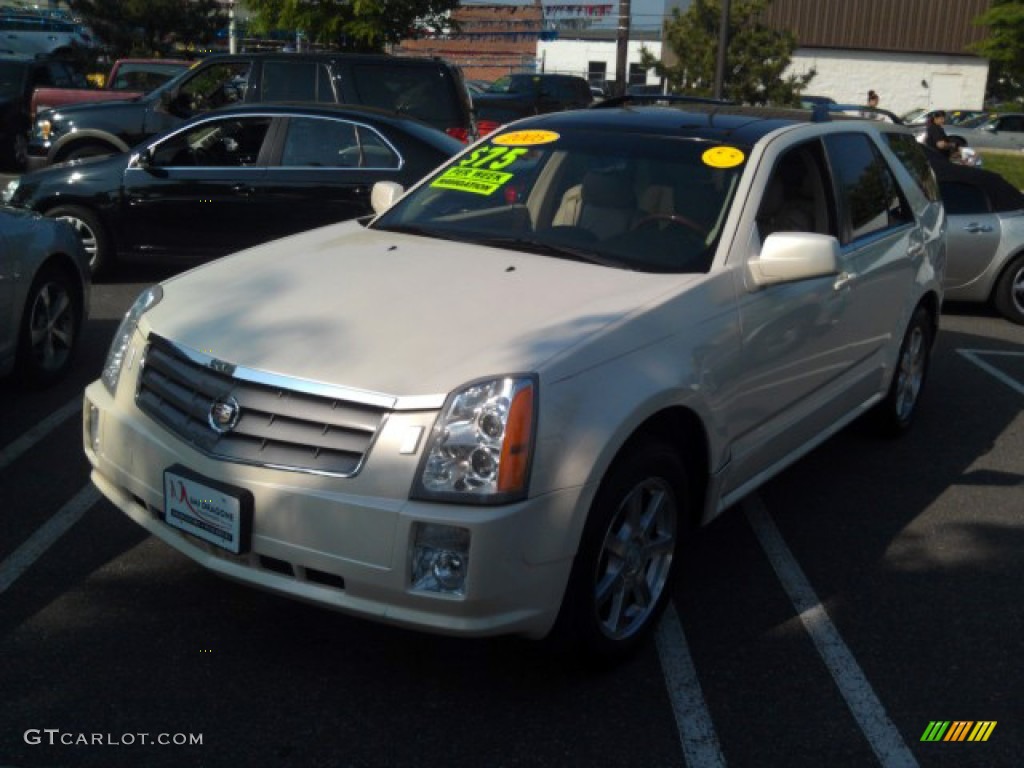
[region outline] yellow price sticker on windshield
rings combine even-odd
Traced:
[[[540,145],[550,143],[557,141],[560,137],[558,133],[546,130],[519,130],[500,135],[492,140],[493,144],[505,146],[529,146]]]
[[[734,167],[743,163],[745,159],[744,153],[737,148],[725,146],[719,146],[706,150],[702,155],[702,161],[707,165],[713,168],[725,169]]]
[[[512,178],[513,174],[493,171],[477,168],[458,166],[449,169],[431,183],[431,187],[455,190],[483,195],[491,195]]]

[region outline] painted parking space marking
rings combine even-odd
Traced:
[[[717,768],[726,766],[678,616],[673,606],[670,602],[656,630],[655,639],[661,665],[680,737],[685,763],[690,768]]]
[[[0,471],[21,456],[63,423],[67,419],[76,413],[81,413],[82,401],[81,395],[77,397],[52,413],[0,451]]]
[[[89,482],[55,514],[10,555],[0,563],[0,595],[4,592],[43,554],[81,518],[88,509],[101,499],[98,489]]]
[[[986,357],[1001,357],[1024,358],[1024,352],[1019,352],[996,350],[962,349],[957,349],[958,353],[966,359],[1016,391],[1024,396],[1024,382],[1019,381],[997,367],[981,358]]]
[[[883,707],[858,664],[830,619],[815,592],[790,551],[760,498],[754,493],[742,502],[745,515],[807,631],[843,697],[883,768],[909,768],[919,765]]]

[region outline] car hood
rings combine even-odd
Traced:
[[[632,272],[544,256],[362,228],[358,222],[347,222],[286,238],[230,256],[165,282],[163,301],[143,316],[140,328],[238,366],[399,397],[440,395],[481,376],[543,371],[545,364],[598,334],[693,276]],[[601,355],[622,354],[611,345]],[[594,353],[583,356],[594,365]]]

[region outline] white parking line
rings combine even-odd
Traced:
[[[850,710],[880,762],[886,768],[915,768],[918,763],[897,730],[850,651],[834,626],[757,494],[746,497],[743,503],[745,515],[819,653],[836,683]]]
[[[82,397],[78,396],[27,431],[0,451],[0,469],[4,468],[18,458],[60,425],[68,418],[76,413],[81,413],[82,403]]]
[[[993,356],[1024,357],[1024,352],[1001,351],[997,350],[957,349],[958,353],[980,368],[1014,389],[1020,394],[1024,395],[1024,383],[1018,381],[1002,371],[981,359],[980,355]]]
[[[51,546],[81,518],[87,510],[101,498],[99,491],[90,483],[85,486],[52,517],[32,534],[33,535],[0,564],[0,595],[4,592]]]
[[[688,768],[717,768],[726,765],[702,692],[679,619],[673,606],[670,602],[657,628],[655,637],[662,669],[680,736],[685,762]]]

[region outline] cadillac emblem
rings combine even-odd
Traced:
[[[231,395],[219,397],[213,401],[208,414],[209,427],[219,434],[226,434],[235,428],[241,415],[241,409],[236,399]]]

